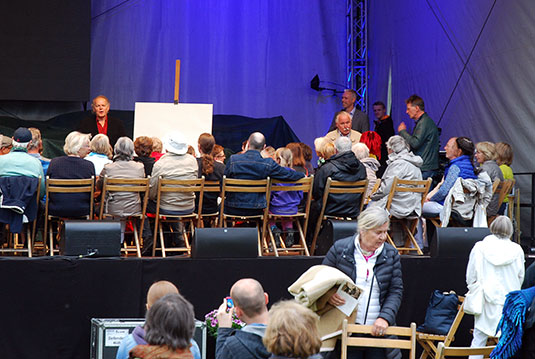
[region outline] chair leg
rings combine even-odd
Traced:
[[[136,253],[138,258],[142,257],[141,256],[141,255],[139,236],[136,225],[133,220],[134,238],[136,249]]]
[[[54,256],[54,250],[53,235],[53,231],[52,224],[53,223],[49,222],[49,226],[48,228],[49,234],[49,246],[50,256]]]
[[[318,218],[316,225],[312,242],[310,251],[311,255],[314,255],[315,253],[317,239],[321,228],[322,220],[323,222],[322,218]]]
[[[271,244],[273,248],[274,253],[276,257],[279,257],[278,250],[271,228],[268,228],[267,230],[270,238]]]
[[[28,257],[32,257],[33,246],[32,245],[33,238],[31,234],[31,230],[29,225],[28,224],[26,239],[27,243]],[[33,229],[33,224],[32,227]]]
[[[310,256],[310,253],[306,244],[306,239],[305,234],[302,227],[300,222],[298,218],[296,221],[300,238],[300,243],[303,248],[304,252],[306,256]]]
[[[159,227],[160,240],[162,256],[164,259],[166,256],[165,242],[162,223],[160,220]]]

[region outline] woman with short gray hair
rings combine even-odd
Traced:
[[[422,158],[409,151],[409,147],[407,143],[401,136],[396,135],[392,137],[386,142],[388,153],[387,167],[381,179],[381,183],[377,191],[371,195],[371,201],[368,206],[377,206],[385,208],[388,197],[395,177],[405,180],[422,180],[422,176],[420,168],[423,162]],[[421,194],[408,192],[395,193],[397,194],[393,197],[389,213],[398,218],[406,217],[412,214],[421,215]]]
[[[105,176],[112,178],[138,179],[145,178],[145,173],[143,164],[138,162],[133,161],[134,151],[134,145],[132,140],[127,137],[120,137],[117,141],[114,147],[114,153],[113,162],[104,166],[97,182],[97,188],[101,190]],[[109,195],[103,200],[104,208],[104,213],[120,217],[126,217],[142,213],[141,204],[139,193],[129,192],[114,192],[113,195]]]
[[[474,315],[474,331],[471,346],[476,347],[485,346],[488,338],[496,335],[496,329],[500,320],[504,303],[507,293],[520,289],[524,276],[524,253],[520,245],[509,240],[513,233],[513,227],[510,219],[505,216],[498,216],[490,226],[491,234],[475,244],[470,254],[466,275],[468,290],[465,301],[465,309]]]
[[[107,136],[103,134],[99,134],[92,138],[90,144],[91,151],[85,159],[93,163],[95,167],[95,174],[99,175],[105,165],[112,162],[111,160],[112,154],[112,149],[110,145],[109,140]]]
[[[380,166],[379,161],[375,158],[370,156],[370,152],[366,144],[360,142],[352,145],[352,151],[360,162],[365,166],[368,183],[368,187],[366,193],[366,198],[369,198],[370,195],[377,182],[377,178],[376,173]]]
[[[402,275],[399,252],[391,244],[385,243],[390,222],[388,212],[380,207],[371,207],[360,213],[357,220],[358,224],[358,230],[354,236],[336,241],[327,254],[322,264],[337,268],[351,278],[357,286],[363,289],[357,310],[356,323],[373,326],[371,332],[373,336],[383,336],[386,329],[391,325],[395,325],[396,314],[401,303],[403,288]],[[385,357],[383,348],[350,348],[357,352],[365,352],[364,357]],[[330,305],[337,306],[344,304],[344,299],[336,293],[329,300]],[[338,345],[335,353],[327,358],[340,357]],[[349,358],[353,357],[352,350],[348,350]]]

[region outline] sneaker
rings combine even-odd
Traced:
[[[286,234],[285,240],[285,244],[287,248],[291,247],[295,244],[294,233],[296,232],[290,231]]]

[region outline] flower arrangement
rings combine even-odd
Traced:
[[[215,309],[205,315],[205,321],[208,332],[212,337],[217,338],[217,331],[219,326],[217,316],[218,311],[219,310]],[[238,329],[242,328],[247,324],[243,322],[233,313],[232,318],[232,324],[231,328]]]

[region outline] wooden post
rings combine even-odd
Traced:
[[[178,59],[176,60],[175,77],[175,82],[174,99],[174,103],[177,104],[179,103],[179,94],[180,74],[180,60]]]

